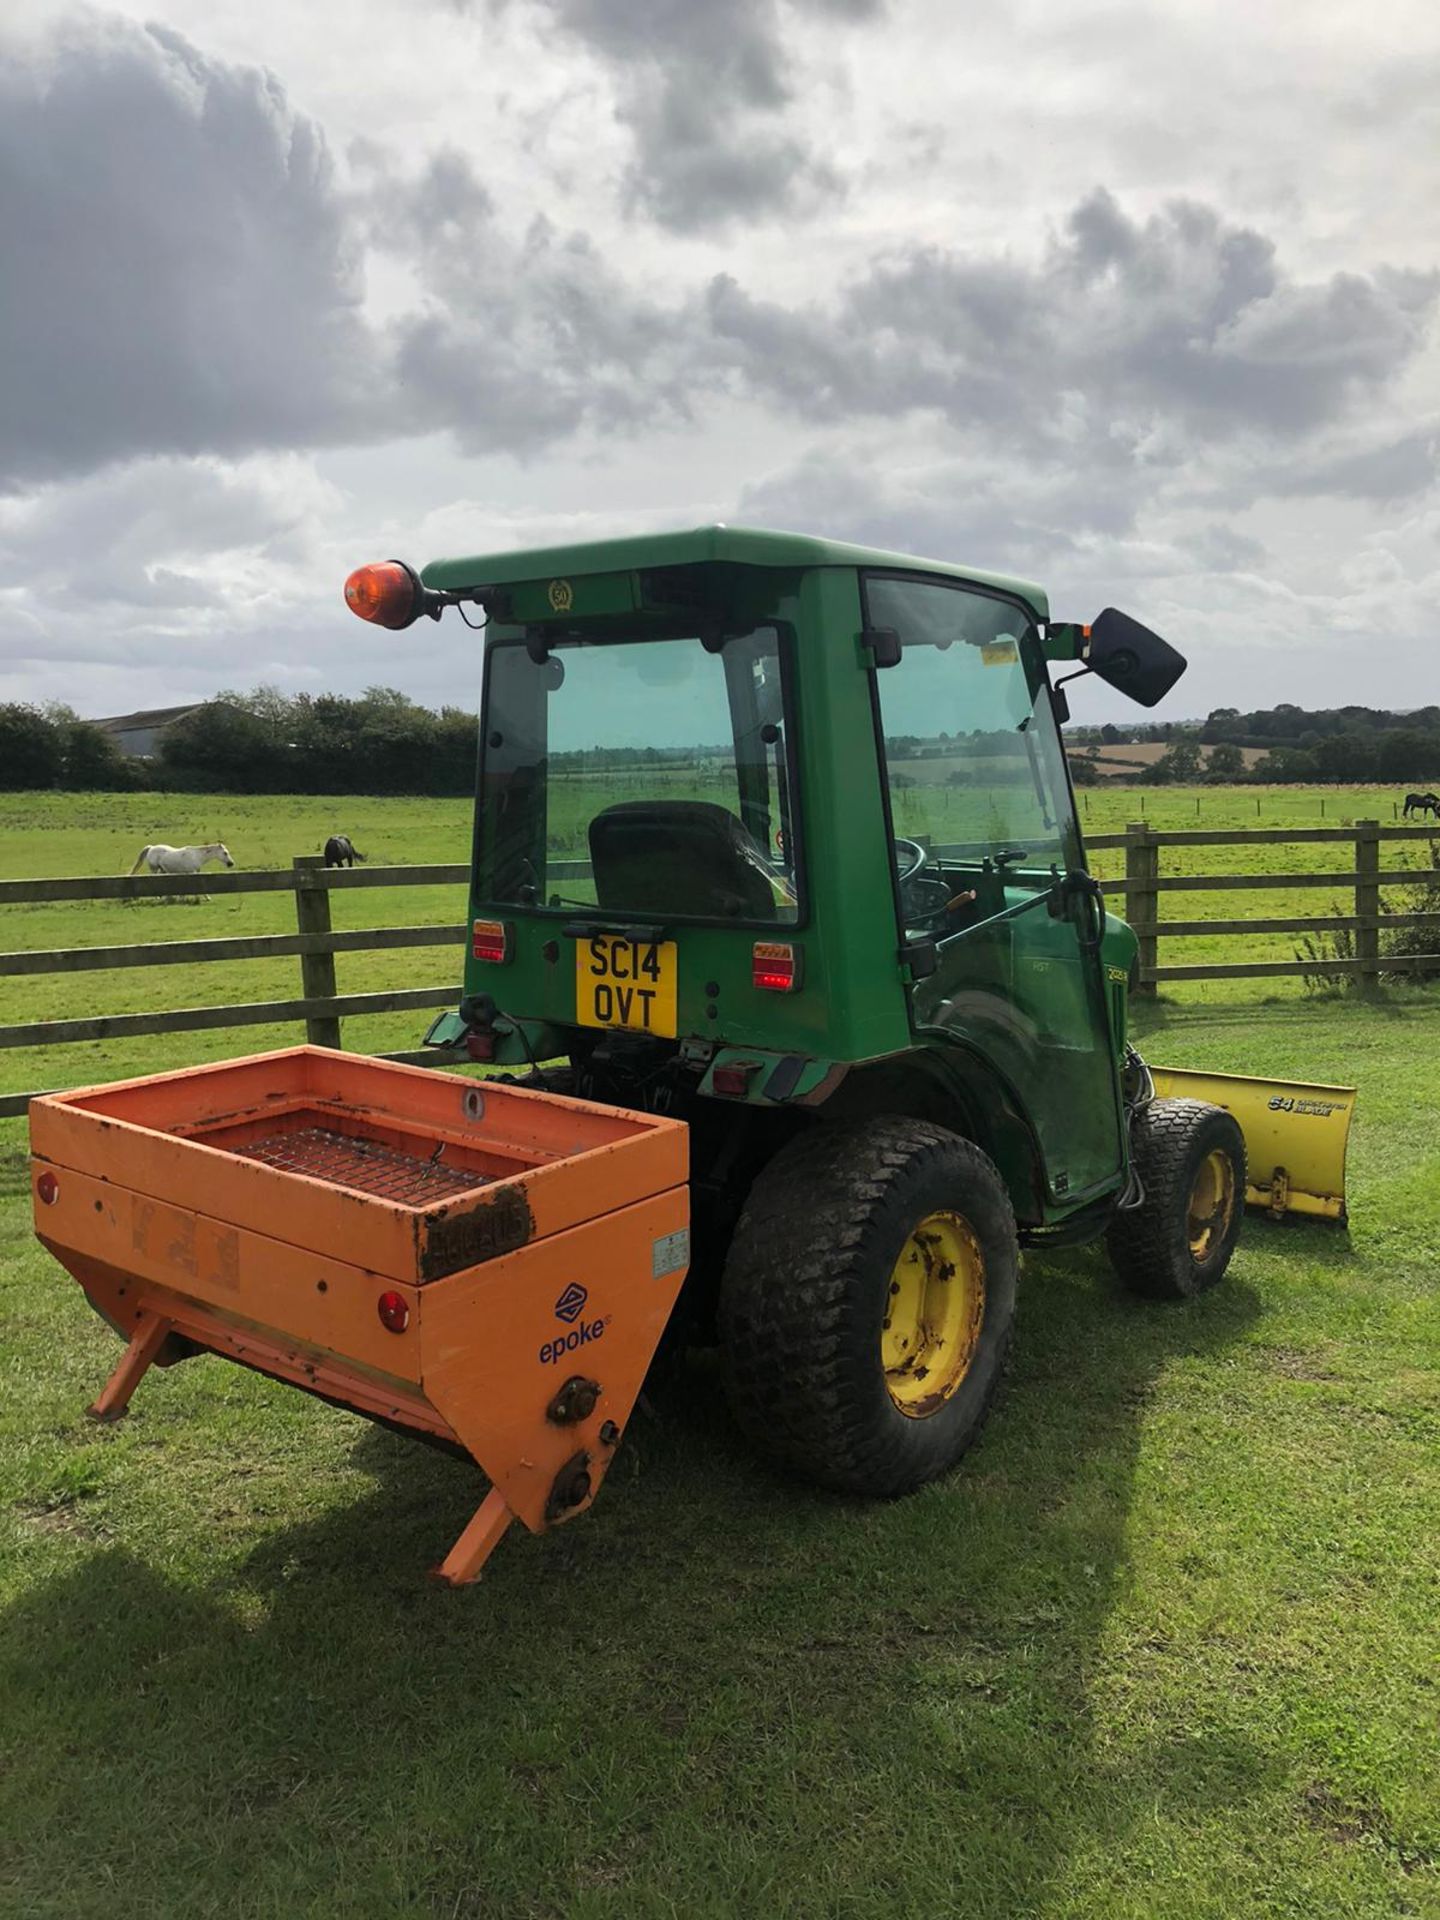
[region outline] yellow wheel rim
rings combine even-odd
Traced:
[[[887,1389],[896,1408],[911,1418],[923,1418],[935,1412],[957,1390],[969,1371],[979,1341],[985,1303],[985,1263],[979,1242],[965,1218],[949,1211],[929,1214],[907,1237],[892,1272],[881,1336],[881,1354]]]
[[[1198,1262],[1206,1261],[1223,1239],[1230,1225],[1235,1206],[1236,1188],[1234,1165],[1228,1153],[1218,1149],[1211,1152],[1201,1164],[1192,1187],[1187,1208],[1187,1235],[1191,1255]]]

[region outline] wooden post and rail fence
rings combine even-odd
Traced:
[[[342,1017],[453,1006],[457,1001],[466,924],[391,926],[336,933],[331,927],[331,891],[380,887],[453,886],[463,909],[470,868],[462,864],[326,869],[319,856],[301,856],[289,870],[224,872],[191,876],[138,876],[0,881],[0,907],[78,901],[114,901],[288,891],[294,894],[297,933],[0,953],[0,976],[21,976],[299,956],[301,996],[292,999],[223,1004],[132,1014],[112,1014],[0,1026],[0,1049],[303,1021],[309,1043],[339,1048]],[[341,994],[337,988],[336,953],[440,946],[456,953],[455,981],[448,985]],[[0,1118],[23,1113],[34,1091],[0,1096]],[[386,1057],[427,1061],[448,1057],[425,1050]]]
[[[1314,829],[1282,828],[1251,830],[1157,830],[1142,822],[1131,822],[1123,833],[1086,836],[1089,851],[1125,850],[1125,874],[1101,884],[1139,937],[1140,991],[1150,993],[1166,982],[1297,976],[1356,977],[1362,991],[1374,992],[1382,974],[1437,970],[1440,951],[1440,911],[1385,912],[1381,889],[1402,885],[1434,885],[1440,881],[1440,867],[1381,867],[1381,842],[1417,840],[1440,844],[1437,828],[1385,825],[1373,820],[1356,820],[1352,826]],[[1350,868],[1277,874],[1237,873],[1161,873],[1161,853],[1172,849],[1238,846],[1340,844],[1354,847],[1353,864]],[[1192,919],[1160,917],[1162,893],[1330,888],[1353,895],[1353,911],[1303,916]],[[1352,933],[1354,953],[1327,958],[1161,965],[1158,942],[1162,939],[1269,934],[1306,935]],[[1380,943],[1381,929],[1434,928],[1430,954],[1384,955]]]
[[[1140,991],[1153,993],[1158,983],[1304,975],[1357,976],[1362,990],[1374,991],[1382,974],[1436,968],[1433,957],[1381,955],[1381,927],[1434,926],[1434,948],[1440,954],[1440,911],[1397,914],[1382,912],[1383,887],[1440,882],[1440,868],[1382,868],[1381,842],[1437,839],[1436,830],[1357,821],[1352,828],[1160,831],[1140,821],[1119,834],[1088,836],[1091,851],[1124,850],[1124,876],[1102,883],[1140,938]],[[325,869],[318,856],[303,856],[285,870],[174,876],[85,877],[0,881],[0,906],[289,891],[295,897],[296,933],[0,953],[0,978],[292,956],[300,958],[300,994],[297,998],[46,1020],[0,1026],[0,1050],[301,1021],[311,1044],[340,1047],[342,1019],[359,1015],[448,1007],[456,1003],[467,924],[401,925],[336,932],[331,925],[330,896],[335,890],[450,885],[463,904],[470,871],[464,864]],[[1242,919],[1161,919],[1160,895],[1176,891],[1233,891],[1280,888],[1353,890],[1354,913]],[[1329,959],[1160,965],[1159,940],[1200,936],[1343,932],[1354,934],[1354,955]],[[1353,845],[1353,868],[1282,874],[1161,872],[1161,853],[1179,848],[1319,843]],[[337,989],[337,953],[440,946],[456,951],[454,983],[346,994]],[[33,1092],[0,1095],[0,1119],[23,1113]],[[458,1057],[417,1050],[387,1058],[432,1061]]]

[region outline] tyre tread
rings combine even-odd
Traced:
[[[1016,1233],[1009,1198],[993,1164],[974,1144],[931,1122],[896,1117],[818,1126],[783,1149],[755,1183],[737,1225],[722,1286],[721,1319],[729,1399],[738,1423],[751,1441],[778,1464],[825,1486],[886,1496],[903,1494],[931,1475],[919,1473],[894,1433],[880,1432],[867,1416],[845,1335],[865,1280],[862,1272],[867,1240],[898,1176],[926,1158],[964,1164],[970,1176],[990,1186],[1001,1206],[1012,1246]],[[1006,1321],[998,1361],[965,1445],[978,1431],[999,1379],[1011,1327]]]
[[[1190,1194],[1192,1144],[1198,1131],[1219,1113],[1233,1126],[1238,1146],[1236,1173],[1239,1185],[1237,1212],[1243,1212],[1246,1170],[1243,1137],[1228,1112],[1195,1099],[1153,1099],[1143,1111],[1132,1137],[1135,1164],[1146,1194],[1141,1206],[1117,1214],[1107,1233],[1107,1247],[1116,1272],[1129,1289],[1150,1298],[1190,1298],[1199,1288],[1181,1284],[1175,1237],[1177,1220],[1183,1218]],[[1229,1254],[1214,1275],[1201,1281],[1201,1288],[1217,1282],[1228,1263]]]

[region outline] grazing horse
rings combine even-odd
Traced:
[[[327,839],[324,849],[324,862],[326,867],[352,867],[356,861],[366,862],[367,856],[354,847],[347,835],[333,835]]]
[[[129,872],[135,874],[144,866],[150,874],[194,875],[208,862],[214,861],[229,869],[236,865],[223,842],[198,846],[177,847],[161,844],[144,846]]]
[[[213,861],[232,869],[235,864],[224,843],[210,843],[205,845],[179,848],[161,844],[143,847],[130,871],[133,875],[143,867],[152,875],[179,874],[194,875],[208,862]],[[193,896],[203,902],[204,895]],[[129,904],[138,904],[132,899]]]
[[[1411,792],[1406,795],[1403,810],[1404,817],[1408,819],[1415,813],[1429,813],[1432,818],[1440,818],[1440,796],[1432,792]]]

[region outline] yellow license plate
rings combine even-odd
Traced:
[[[576,949],[576,1019],[580,1025],[671,1037],[677,1034],[677,947],[675,942],[645,942],[608,934],[578,938]]]

